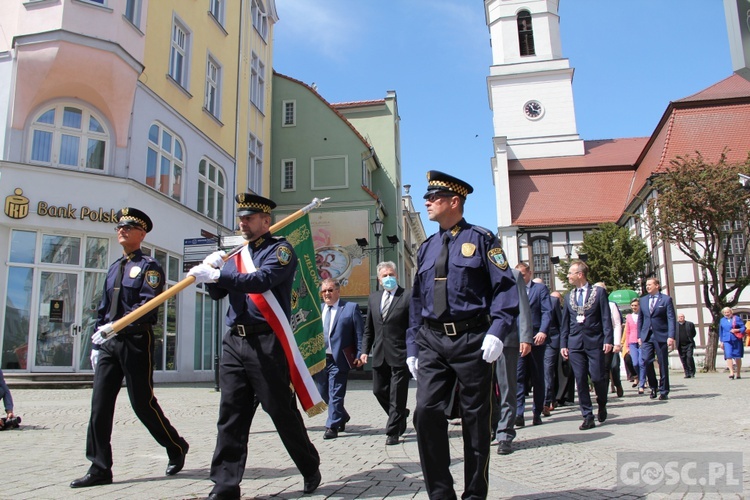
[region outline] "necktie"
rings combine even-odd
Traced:
[[[385,295],[382,307],[381,308],[381,315],[383,319],[385,319],[387,315],[391,302],[392,298],[391,293],[386,291],[387,292],[384,292]]]
[[[124,268],[129,259],[123,258],[121,261],[116,274],[108,314],[108,318],[110,322],[114,321],[117,317],[119,306],[119,298]]]
[[[326,349],[330,348],[329,347],[330,328],[331,324],[330,318],[331,314],[331,308],[328,304],[325,307],[323,319],[324,334],[325,344]]]
[[[578,292],[577,299],[577,304],[579,307],[583,306],[583,289],[580,289],[580,288],[576,291]]]
[[[442,246],[435,265],[435,280],[433,298],[433,304],[434,313],[438,319],[448,310],[447,295],[447,281],[448,247],[450,239],[449,235],[446,231],[442,238]]]
[[[653,294],[650,298],[649,310],[652,314],[654,309],[656,301],[656,296],[654,295]]]

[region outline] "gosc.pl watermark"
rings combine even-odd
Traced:
[[[627,488],[647,492],[711,492],[720,493],[742,492],[743,486],[742,479],[743,469],[742,464],[743,454],[739,452],[622,452],[617,454],[617,488]]]

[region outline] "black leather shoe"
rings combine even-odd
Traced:
[[[663,394],[659,395],[658,399],[664,401],[662,400],[667,400],[669,399],[667,394]]]
[[[320,471],[318,470],[311,476],[304,478],[303,493],[308,494],[313,493],[317,488],[320,484],[322,479]]]
[[[656,399],[657,397],[657,391],[654,387],[654,389],[651,389],[650,396],[651,399]]]
[[[168,477],[176,474],[182,470],[184,466],[187,453],[189,449],[189,444],[183,440],[182,447],[182,453],[178,457],[169,460],[167,468],[165,473]]]
[[[386,444],[387,446],[395,445],[399,444],[399,437],[395,435],[387,435]]]
[[[345,432],[346,426],[346,422],[347,424],[350,420],[350,417],[347,417],[341,425],[337,427],[338,432]]]
[[[532,420],[533,425],[540,425],[543,423],[540,415],[537,415],[533,416],[533,422]]]
[[[523,415],[521,415],[515,417],[515,427],[524,427],[525,425],[525,420]]]
[[[623,397],[624,393],[624,392],[623,388],[621,384],[617,384],[619,385],[616,385],[616,393],[617,397]]]
[[[338,436],[338,431],[334,428],[327,428],[324,435],[324,439],[336,439]]]
[[[211,493],[207,498],[206,496],[206,500],[240,500],[240,497],[229,496],[216,493]]]
[[[583,423],[579,426],[579,430],[586,430],[594,428],[596,426],[594,421],[593,416],[591,417],[585,418]]]
[[[598,409],[598,413],[597,417],[599,422],[602,423],[606,420],[608,415],[607,411],[606,406],[600,406]]]
[[[86,475],[78,479],[74,480],[70,483],[70,488],[78,488],[95,486],[102,485],[112,484],[113,481],[111,476],[104,476],[87,473]]]
[[[505,441],[500,441],[498,446],[497,453],[501,455],[508,455],[512,453],[513,451],[512,446],[512,442],[507,440],[503,440]]]

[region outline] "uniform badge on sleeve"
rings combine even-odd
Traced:
[[[145,277],[146,281],[152,288],[156,289],[161,283],[161,274],[157,271],[152,270],[147,272]]]
[[[472,243],[463,243],[461,249],[462,255],[465,257],[470,257],[474,255],[476,248],[476,246]]]
[[[493,248],[488,251],[488,256],[491,262],[496,266],[502,270],[506,270],[508,267],[508,262],[502,248]]]
[[[290,249],[285,246],[280,246],[277,250],[276,254],[278,260],[280,264],[285,265],[289,264],[291,260],[292,255]]]

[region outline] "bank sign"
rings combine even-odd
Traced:
[[[40,201],[36,203],[36,215],[64,219],[87,220],[94,222],[111,223],[115,223],[116,212],[114,209],[94,208],[86,206],[74,206],[69,203],[65,205],[59,205],[51,204],[46,201]],[[5,215],[12,219],[23,219],[29,215],[31,202],[24,194],[22,188],[15,188],[14,193],[5,198],[4,209]]]

